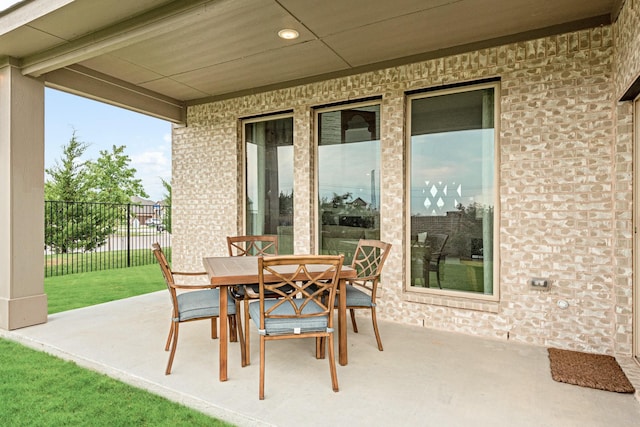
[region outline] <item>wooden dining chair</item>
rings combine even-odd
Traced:
[[[259,290],[259,300],[250,302],[249,307],[251,318],[258,329],[260,338],[260,366],[259,399],[264,400],[265,358],[265,345],[267,341],[304,338],[316,338],[316,358],[324,354],[324,345],[328,342],[328,356],[333,391],[339,391],[334,354],[333,325],[333,308],[339,276],[345,256],[314,255],[298,256],[289,256],[262,257],[258,258]],[[268,298],[271,294],[279,295],[278,299]]]
[[[354,332],[358,332],[354,309],[369,309],[371,313],[373,328],[379,350],[383,352],[383,348],[377,324],[376,309],[376,304],[377,290],[383,266],[388,255],[392,245],[378,240],[369,240],[361,239],[358,244],[352,262],[351,267],[355,269],[357,273],[357,279],[350,279],[348,284],[344,288],[346,292],[346,308],[350,311],[350,315]],[[335,308],[339,307],[337,298],[335,302]]]
[[[208,285],[189,285],[176,283],[175,276],[197,276],[206,275],[206,272],[196,272],[192,273],[172,271],[164,253],[158,243],[154,243],[152,247],[154,255],[159,264],[172,301],[172,311],[171,324],[164,351],[170,351],[169,358],[165,374],[170,375],[178,340],[179,327],[180,323],[193,321],[211,319],[211,339],[218,339],[217,320],[219,316],[219,289],[213,289]],[[233,300],[228,300],[228,312],[230,335],[230,341],[236,341],[235,337],[240,336],[241,353],[244,348],[240,317]]]
[[[278,238],[274,235],[260,235],[254,236],[245,235],[241,236],[227,236],[227,243],[229,256],[261,256],[278,255]],[[240,313],[240,302],[244,302],[244,357],[242,363],[245,366],[250,364],[250,329],[248,304],[250,300],[259,298],[258,290],[259,284],[246,284],[235,286],[230,288],[230,293],[235,302],[237,312]],[[270,295],[267,297],[276,298],[278,295]]]

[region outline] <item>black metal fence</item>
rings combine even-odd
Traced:
[[[93,203],[79,202],[45,201],[45,277],[84,272],[147,265],[155,262],[150,246],[157,241],[166,251],[170,257],[171,237],[171,215],[170,206],[156,204],[151,205]]]

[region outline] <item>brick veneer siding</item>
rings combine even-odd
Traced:
[[[613,64],[614,55],[612,26],[606,26],[289,88],[189,107],[186,126],[173,128],[174,263],[178,269],[201,269],[201,256],[226,254],[224,236],[241,231],[241,152],[239,142],[239,119],[253,115],[294,110],[295,199],[295,252],[313,252],[313,106],[374,96],[381,96],[381,238],[395,245],[386,264],[379,301],[379,316],[383,319],[496,338],[603,353],[631,353],[631,256],[631,131],[615,120],[617,111],[614,95]],[[496,302],[405,292],[405,247],[405,91],[496,77],[501,78],[499,138],[499,179],[500,299]],[[549,277],[552,289],[545,293],[528,290],[527,281],[531,277]],[[557,308],[557,299],[570,301],[567,311]]]
[[[632,239],[633,233],[632,225],[633,203],[633,107],[631,102],[617,103],[616,114],[615,171],[614,217],[615,215],[614,246],[615,286],[614,290],[615,334],[615,351],[621,353],[631,353],[633,342],[633,285],[632,281],[633,263]],[[614,42],[614,99],[618,101],[640,75],[640,0],[626,0],[613,26]],[[640,136],[636,136],[637,140],[636,145],[640,140]]]
[[[615,91],[616,99],[620,99],[621,97],[635,80],[640,77],[640,41],[640,0],[625,0],[624,4],[619,14],[614,26],[614,35],[616,48],[614,65],[615,75]]]

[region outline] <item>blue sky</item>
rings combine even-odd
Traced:
[[[7,9],[15,4],[20,2],[22,0],[0,0],[0,11]]]
[[[145,190],[152,200],[161,200],[165,192],[160,179],[171,180],[171,126],[169,122],[60,91],[47,88],[45,92],[45,169],[54,166],[56,160],[60,160],[62,153],[62,146],[68,144],[75,129],[78,140],[89,145],[83,158],[94,160],[98,158],[100,150],[110,150],[113,145],[119,146],[126,145],[125,152],[131,159],[130,165],[137,170],[137,178],[141,179]]]

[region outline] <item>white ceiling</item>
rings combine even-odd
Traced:
[[[44,78],[50,85],[107,100],[112,91],[115,103],[128,104],[125,94],[118,95],[119,90],[176,106],[339,75],[455,52],[611,22],[621,0],[327,0],[135,0],[32,0],[23,2],[0,14],[0,62],[5,55],[27,75]],[[295,28],[301,36],[293,41],[282,40],[276,34],[281,28]],[[116,89],[109,92],[101,84]]]

